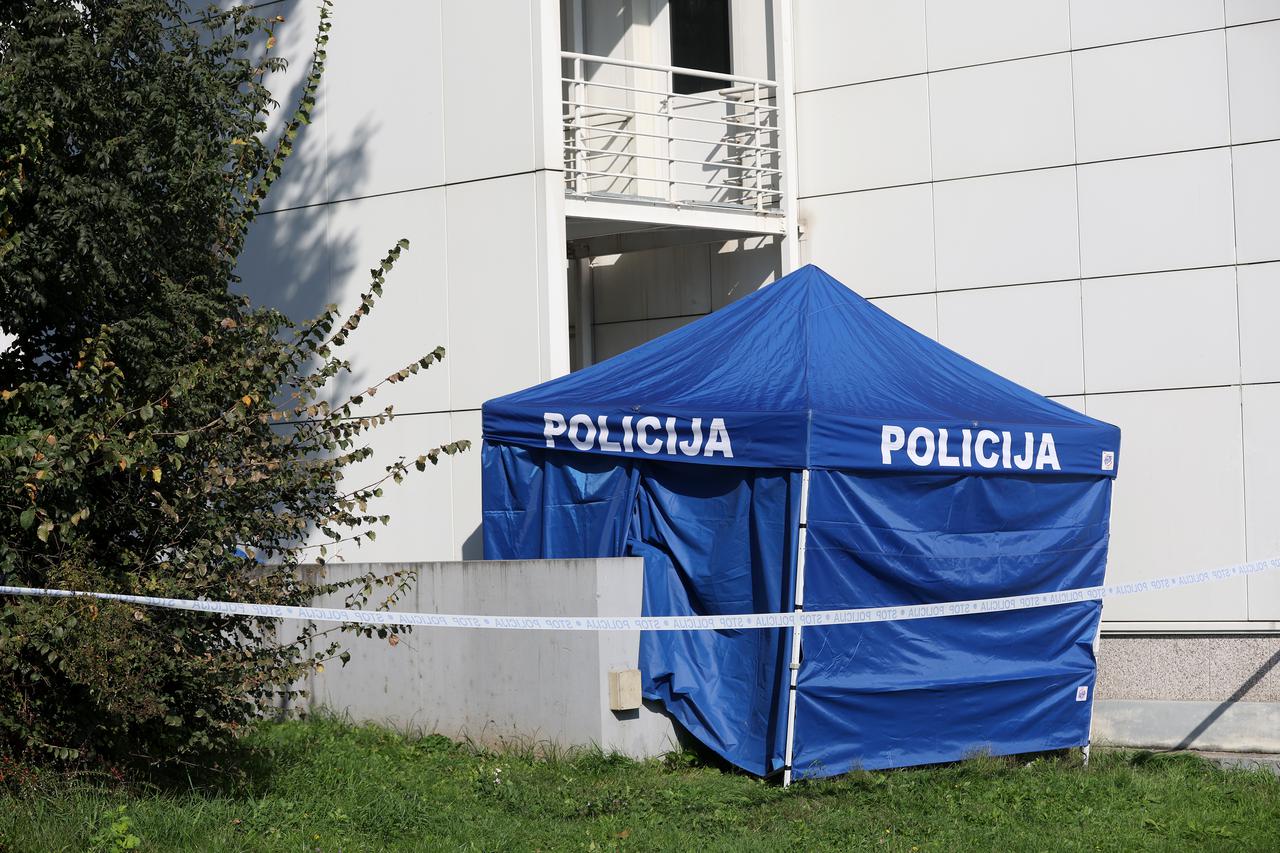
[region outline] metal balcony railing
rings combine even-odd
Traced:
[[[576,197],[646,200],[675,206],[741,210],[765,214],[782,212],[782,162],[778,83],[772,81],[563,51],[562,92],[566,194]],[[694,94],[676,93],[674,84],[678,75],[711,81],[716,87]]]

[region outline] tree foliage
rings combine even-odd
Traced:
[[[316,595],[346,592],[348,605],[387,604],[408,579],[400,573],[327,582],[321,571],[332,550],[371,540],[388,518],[371,509],[385,486],[468,446],[461,440],[374,470],[366,482],[346,483],[352,465],[370,471],[369,433],[395,416],[390,407],[364,414],[381,384],[401,382],[444,358],[440,347],[358,394],[334,395],[334,380],[351,369],[343,348],[379,299],[388,273],[409,244],[401,239],[372,270],[369,290],[345,317],[334,305],[300,325],[274,310],[253,307],[229,289],[248,228],[310,115],[324,66],[329,19],[324,9],[303,97],[276,141],[263,141],[273,101],[263,80],[282,63],[270,54],[279,20],[240,9],[198,17],[171,0],[36,1],[0,15],[0,327],[17,338],[0,363],[0,573],[10,585],[282,604],[308,604]],[[222,747],[270,707],[296,696],[299,677],[341,652],[331,634],[308,624],[286,635],[266,620],[145,609],[82,598],[55,600],[0,596],[0,749],[68,759],[182,761]]]
[[[263,76],[281,68],[281,59],[250,50],[253,43],[273,38],[278,22],[241,12],[205,18],[204,24],[188,25],[191,9],[162,0],[39,0],[8,5],[0,15],[0,150],[6,151],[0,185],[1,226],[0,327],[16,338],[7,372],[26,372],[38,365],[58,376],[81,343],[104,323],[120,323],[117,353],[123,365],[146,358],[164,358],[170,336],[187,334],[225,314],[233,300],[226,289],[243,239],[250,196],[274,157],[261,135],[273,103]]]

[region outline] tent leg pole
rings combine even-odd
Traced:
[[[1099,612],[1099,622],[1093,643],[1093,652],[1095,659],[1095,681],[1092,693],[1089,697],[1090,714],[1089,719],[1089,734],[1085,745],[1082,750],[1082,758],[1083,766],[1088,767],[1090,759],[1092,739],[1093,717],[1094,704],[1096,699],[1098,654],[1100,649],[1101,633],[1101,606]]]
[[[805,558],[810,470],[805,468],[802,473],[801,492],[797,546],[795,594],[793,613],[791,655],[789,674],[788,707],[783,782],[784,788],[791,785],[798,674],[801,656],[801,641],[805,568]]]

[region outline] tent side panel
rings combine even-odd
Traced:
[[[799,775],[829,775],[848,771],[956,760],[979,751],[1004,754],[1077,746],[1087,742],[1096,666],[1092,646],[1101,608],[1097,602],[1018,611],[859,625],[815,627],[806,631],[798,700],[795,766]],[[822,470],[812,472],[807,551],[806,610],[932,603],[1057,590],[1102,584],[1108,543],[1110,479],[1098,477],[1059,478],[854,474]]]
[[[482,451],[482,491],[484,555],[486,559],[584,558],[622,556],[638,479],[633,466],[619,460],[584,454],[534,450],[486,441]]]
[[[800,489],[800,472],[759,469],[731,469],[651,463],[643,465],[629,552],[645,557],[645,615],[742,614],[788,610],[792,599]],[[781,767],[783,759],[790,629],[733,631],[646,632],[641,639],[641,665],[645,698],[657,700],[699,741],[742,769],[762,775]]]

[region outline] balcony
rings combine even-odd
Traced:
[[[785,120],[777,81],[569,52],[561,53],[566,215],[575,218],[634,222],[768,234],[786,233]]]

